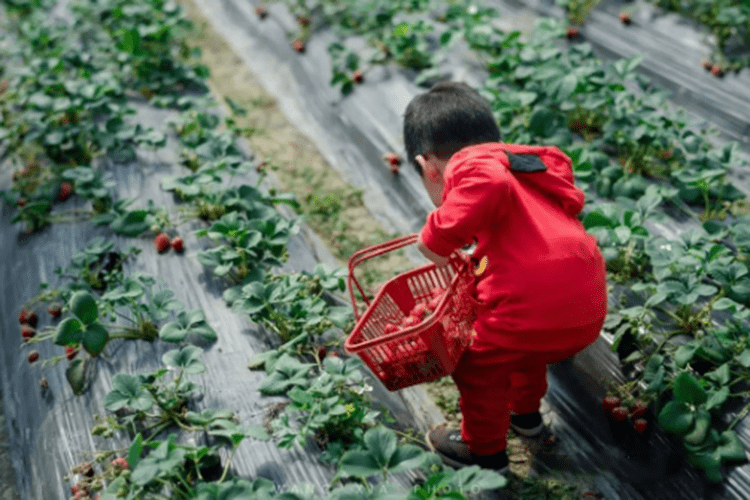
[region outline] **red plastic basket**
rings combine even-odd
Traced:
[[[412,234],[355,252],[348,261],[348,286],[357,323],[344,344],[347,352],[356,353],[390,391],[441,378],[452,372],[472,336],[472,327],[476,314],[472,295],[474,280],[471,261],[464,255],[454,252],[446,266],[430,264],[403,273],[387,281],[377,292],[371,304],[354,275],[355,267],[366,260],[416,242],[418,235]],[[431,292],[436,286],[446,290],[435,311],[420,324],[387,334],[384,327],[389,323],[399,325],[417,303],[427,303],[431,298]],[[358,289],[367,307],[361,317],[352,284]]]

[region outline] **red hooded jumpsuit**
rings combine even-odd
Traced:
[[[520,414],[536,412],[547,389],[546,365],[568,359],[598,338],[607,310],[606,274],[604,261],[595,239],[586,232],[577,217],[584,204],[584,193],[575,186],[570,159],[559,148],[496,143],[487,143],[464,148],[451,157],[445,169],[442,205],[429,214],[420,236],[425,246],[441,257],[476,241],[473,257],[478,261],[487,256],[487,269],[477,278],[476,297],[480,305],[474,326],[476,336],[452,375],[459,390],[463,439],[474,453],[487,456],[505,449],[511,411]]]

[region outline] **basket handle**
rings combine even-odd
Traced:
[[[348,268],[349,270],[347,279],[350,296],[356,322],[360,318],[352,284],[354,284],[359,291],[366,305],[370,306],[370,301],[354,275],[354,268],[366,260],[414,243],[418,240],[418,233],[407,235],[362,249],[353,253],[348,260]]]

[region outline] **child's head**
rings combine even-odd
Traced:
[[[443,82],[435,85],[427,92],[416,97],[409,103],[405,112],[403,131],[407,157],[422,176],[422,168],[416,160],[417,155],[425,156],[432,155],[441,160],[446,160],[462,148],[474,144],[500,141],[500,132],[489,104],[479,93],[466,84],[457,82]]]

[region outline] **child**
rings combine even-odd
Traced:
[[[477,277],[476,296],[478,303],[474,338],[452,375],[460,393],[460,407],[463,419],[459,431],[440,427],[427,433],[427,445],[452,467],[475,465],[507,472],[506,435],[509,427],[528,438],[540,435],[545,428],[538,408],[547,389],[546,366],[571,357],[598,338],[607,310],[605,263],[594,238],[586,232],[577,217],[584,204],[584,193],[575,187],[570,159],[556,147],[526,146],[500,143],[500,133],[489,105],[475,90],[462,83],[440,83],[410,102],[404,116],[404,138],[408,158],[413,162],[436,209],[429,214],[416,246],[429,259],[441,266],[454,251],[475,242],[472,261],[486,260],[485,270]]]

